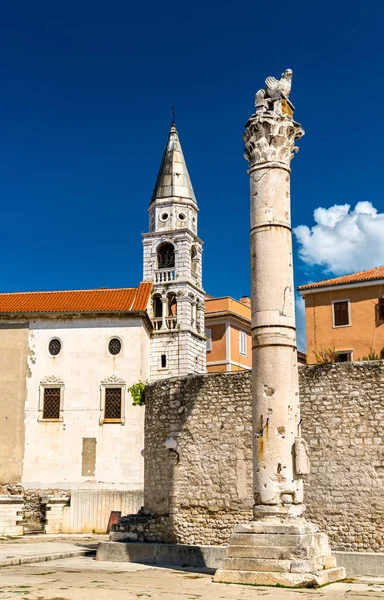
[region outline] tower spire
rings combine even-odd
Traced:
[[[155,186],[151,198],[150,204],[159,199],[174,198],[181,201],[186,200],[192,201],[196,206],[197,203],[183,153],[174,120],[175,117],[174,104],[172,104],[172,123],[165,149],[163,155]]]

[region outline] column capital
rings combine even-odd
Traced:
[[[274,163],[274,166],[280,166],[289,168],[291,160],[298,149],[295,145],[296,140],[300,139],[304,135],[304,131],[301,126],[292,119],[281,107],[289,105],[287,100],[272,103],[272,108],[258,111],[250,117],[246,124],[246,128],[243,137],[245,148],[244,156],[248,163],[250,168],[255,167],[268,166],[264,163]]]

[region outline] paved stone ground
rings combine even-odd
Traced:
[[[97,562],[92,558],[80,557],[26,565],[4,567],[0,569],[0,600],[7,600],[11,598],[25,600],[134,600],[227,600],[254,600],[261,598],[268,600],[349,600],[384,599],[384,579],[370,580],[359,580],[353,583],[334,584],[318,590],[296,590],[230,585],[212,583],[211,576],[184,569],[168,569],[128,563],[115,563]]]
[[[86,554],[95,553],[99,541],[108,539],[107,535],[87,535],[65,536],[60,535],[42,536],[26,536],[18,538],[4,539],[0,540],[0,567],[11,565],[15,565],[30,562],[42,562],[47,560],[64,558]]]
[[[2,545],[17,544],[37,544],[61,543],[63,542],[77,544],[96,544],[100,541],[107,541],[110,537],[106,534],[38,534],[34,535],[27,535],[15,537],[8,536],[4,537],[0,537],[0,549]]]

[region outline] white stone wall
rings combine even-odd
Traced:
[[[205,338],[187,331],[170,333],[159,333],[153,336],[151,342],[151,350],[150,365],[151,381],[164,378],[193,374],[204,373],[206,369],[206,342]],[[161,367],[161,354],[165,354],[167,358],[167,365],[165,369]]]
[[[171,231],[177,229],[183,229],[187,227],[196,234],[197,228],[197,209],[193,202],[189,200],[185,200],[181,202],[177,202],[173,199],[163,200],[157,199],[155,204],[152,205],[150,210],[149,221],[150,231]],[[170,216],[167,220],[163,220],[162,215],[167,214]]]
[[[18,495],[0,495],[0,536],[12,536],[23,535],[23,527],[20,522],[21,522],[23,517],[22,514],[24,505],[22,496]]]
[[[123,380],[127,388],[140,380],[145,381],[149,379],[149,335],[140,319],[111,317],[106,317],[84,318],[41,319],[30,322],[29,347],[25,428],[25,451],[22,482],[26,488],[45,488],[72,489],[82,487],[98,488],[143,489],[143,461],[142,457],[144,408],[132,405],[130,394],[125,392],[125,424],[115,423],[100,424],[101,410],[101,381],[113,375]],[[39,420],[39,398],[41,381],[52,375],[64,381],[63,410],[63,420],[59,422],[46,422]],[[96,463],[94,476],[82,476],[82,450],[83,438],[96,438]],[[48,352],[49,341],[56,336],[63,342],[59,356],[53,357]],[[122,351],[116,356],[112,356],[107,349],[111,337],[118,337],[122,343]]]

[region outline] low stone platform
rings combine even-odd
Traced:
[[[223,568],[216,571],[213,581],[224,583],[236,583],[260,585],[277,585],[291,587],[319,587],[345,578],[345,569],[336,566],[336,558],[332,556],[327,535],[319,532],[317,526],[302,519],[285,520],[280,522],[278,518],[273,518],[236,525],[228,546]]]
[[[121,562],[134,562],[146,564],[164,564],[174,566],[190,566],[198,568],[214,570],[223,569],[227,551],[227,546],[193,546],[178,544],[144,543],[131,542],[127,539],[123,539],[123,533],[119,541],[101,541],[98,546],[96,560],[100,561]],[[379,577],[384,575],[384,553],[333,552],[332,555],[336,557],[338,565],[345,569],[348,577],[357,577],[366,576]]]

